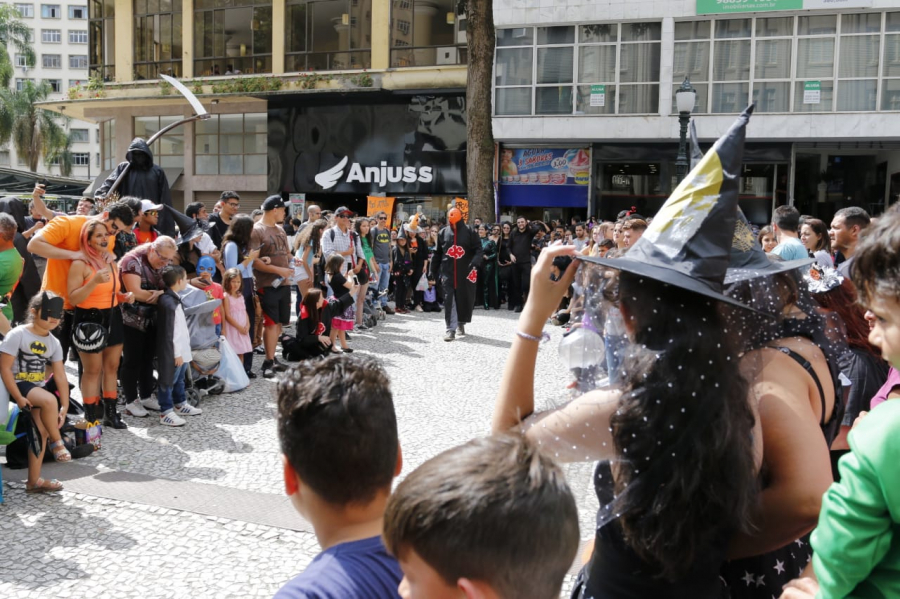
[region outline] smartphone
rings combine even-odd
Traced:
[[[355,274],[352,278],[354,285],[359,286],[358,276],[356,275]]]

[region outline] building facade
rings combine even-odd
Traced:
[[[723,133],[750,102],[756,103],[744,156],[741,205],[751,222],[767,224],[775,206],[791,202],[803,213],[829,220],[837,209],[856,204],[877,215],[900,196],[900,2],[893,0],[753,0],[738,3],[721,0],[495,0],[496,47],[493,130],[501,152],[497,182],[500,211],[556,218],[592,214],[610,220],[623,208],[653,215],[677,183],[675,164],[681,135],[674,93],[687,77],[697,94],[692,114],[703,150]]]
[[[89,67],[103,88],[46,107],[98,123],[101,133],[101,164],[104,174],[121,162],[133,137],[148,138],[163,127],[193,114],[184,98],[158,79],[160,74],[174,75],[193,91],[213,117],[179,126],[152,145],[156,160],[167,172],[176,208],[198,200],[212,206],[223,190],[235,190],[242,196],[242,210],[253,210],[272,192],[332,207],[347,205],[365,211],[369,195],[395,197],[400,211],[433,210],[448,198],[465,192],[465,19],[456,12],[456,0],[97,0],[89,5]],[[318,176],[327,171],[343,180],[331,182]]]
[[[14,2],[22,21],[31,29],[32,44],[36,55],[36,64],[28,64],[24,55],[13,54],[14,78],[10,84],[20,90],[27,80],[36,83],[47,80],[53,92],[49,98],[54,101],[65,99],[69,88],[86,85],[88,78],[88,5],[82,2],[45,4],[34,2]],[[72,136],[73,169],[71,177],[81,179],[92,179],[100,170],[100,130],[96,123],[72,119],[65,126]],[[16,169],[26,169],[25,161],[20,158],[11,143],[0,149],[0,166],[6,166]],[[37,172],[58,175],[60,171],[58,164],[45,164],[42,157],[39,162]]]

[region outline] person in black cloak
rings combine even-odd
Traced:
[[[172,203],[171,194],[165,173],[161,167],[153,163],[153,154],[146,142],[141,138],[135,138],[131,143],[126,154],[126,161],[119,163],[95,193],[95,198],[104,198],[114,183],[128,166],[128,171],[124,176],[123,180],[115,191],[118,197],[131,196],[149,200],[155,203],[171,207]],[[173,218],[166,210],[160,213],[158,222],[156,226],[162,235],[174,237],[175,225]]]
[[[354,299],[350,294],[345,294],[338,298],[325,299],[320,289],[312,287],[303,298],[296,323],[296,337],[282,337],[283,358],[289,361],[298,361],[326,355],[332,351],[332,344],[329,337],[332,318],[341,314],[353,303]]]
[[[25,216],[27,211],[24,203],[16,197],[5,197],[0,199],[0,213],[7,213],[15,219],[17,226],[17,232],[14,239],[14,246],[24,261],[23,271],[18,284],[11,297],[14,323],[20,323],[24,321],[27,311],[30,298],[37,294],[41,286],[41,279],[36,265],[32,255],[27,249],[28,241],[23,234],[26,230]]]
[[[445,321],[447,328],[444,341],[453,341],[456,337],[457,332],[462,336],[466,334],[465,325],[471,321],[476,295],[477,269],[481,264],[483,256],[482,245],[477,235],[462,220],[462,215],[459,209],[453,207],[448,212],[448,224],[439,232],[437,246],[429,273],[429,281],[433,283],[439,276],[444,295]]]

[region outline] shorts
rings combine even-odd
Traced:
[[[110,309],[84,309],[76,307],[74,313],[74,323],[87,322],[95,322],[107,325],[108,329],[108,334],[107,347],[111,347],[124,344],[124,327],[122,316],[121,308],[118,306]]]
[[[291,308],[290,302],[291,298],[289,286],[280,286],[278,287],[265,287],[258,290],[258,295],[264,315],[264,327],[273,326],[278,324],[285,325],[290,324]]]
[[[43,384],[38,384],[33,382],[27,381],[17,381],[16,385],[19,391],[23,397],[27,398],[31,390],[35,388],[43,388]],[[10,396],[10,401],[14,402]]]

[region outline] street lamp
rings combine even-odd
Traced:
[[[690,83],[687,77],[675,93],[676,107],[679,113],[680,133],[680,137],[678,153],[676,160],[676,173],[679,185],[688,172],[687,132],[691,113],[696,101],[696,91]]]

